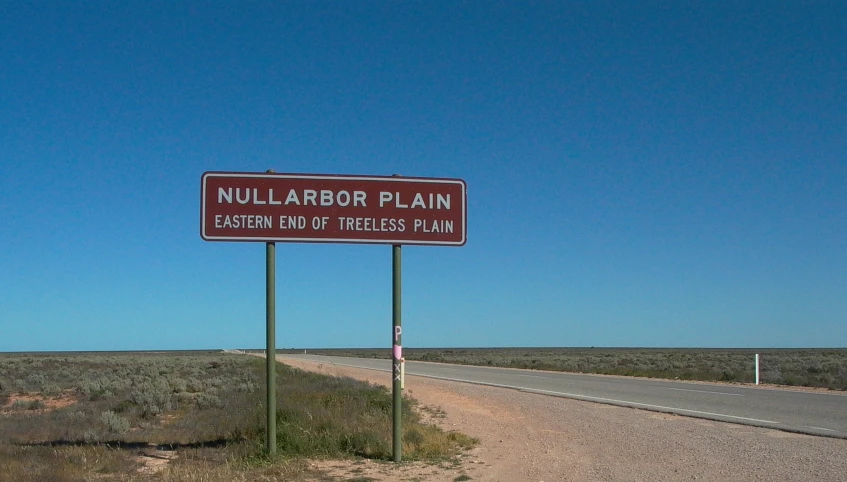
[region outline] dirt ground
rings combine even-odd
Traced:
[[[402,463],[319,461],[313,465],[336,480],[423,481],[433,482],[467,480],[496,481],[678,481],[691,480],[714,481],[847,481],[847,440],[792,434],[776,430],[752,427],[528,393],[507,389],[408,376],[405,385],[407,395],[416,399],[444,430],[456,430],[479,439],[481,443],[455,463],[436,465]],[[333,375],[348,376],[388,386],[391,375],[381,372],[301,361],[280,356],[279,360],[292,366]]]
[[[77,402],[76,395],[70,390],[63,390],[60,394],[53,396],[45,396],[39,393],[19,393],[10,395],[7,401],[0,409],[0,414],[6,414],[12,412],[17,404],[29,404],[35,402],[39,403],[39,408],[33,409],[27,408],[22,412],[35,415],[40,414],[69,406]]]

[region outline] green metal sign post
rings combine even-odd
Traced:
[[[392,358],[393,390],[393,458],[394,462],[400,462],[402,457],[402,426],[401,419],[402,409],[401,362],[402,356],[401,297],[401,260],[402,254],[401,245],[392,245],[392,310],[393,328],[392,332],[393,342]]]
[[[266,242],[266,385],[267,389],[266,400],[267,415],[266,450],[269,456],[274,456],[276,452],[276,371],[275,348],[275,242]]]

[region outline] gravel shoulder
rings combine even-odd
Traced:
[[[501,481],[674,481],[687,480],[726,481],[847,481],[847,440],[795,434],[769,429],[745,426],[522,392],[508,389],[409,376],[406,380],[406,393],[437,416],[432,421],[446,430],[456,430],[479,439],[481,443],[458,462],[435,466],[423,464],[392,464],[364,461],[316,461],[313,466],[335,480],[355,478],[382,480],[452,481],[464,476],[472,480]],[[278,360],[295,367],[340,376],[347,376],[387,386],[391,375],[381,372],[299,360],[279,356]]]

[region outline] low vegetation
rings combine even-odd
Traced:
[[[754,354],[760,353],[760,382],[780,385],[820,387],[836,390],[847,390],[847,349],[685,349],[595,348],[493,348],[413,349],[406,348],[403,353],[406,360],[414,360],[483,366],[491,366],[515,368],[691,380],[753,383],[755,376]],[[386,349],[348,349],[344,350],[308,350],[308,353],[358,357],[390,358],[390,351]]]
[[[0,481],[46,480],[63,481],[103,478],[110,480],[219,480],[296,479],[308,476],[307,458],[364,457],[387,460],[391,458],[391,396],[384,388],[346,378],[319,375],[278,365],[277,446],[281,456],[271,461],[264,456],[264,361],[254,357],[210,352],[150,354],[121,353],[105,354],[0,354]],[[447,460],[475,442],[467,437],[421,423],[410,399],[404,405],[404,460]],[[162,470],[154,467],[162,461],[168,462]]]

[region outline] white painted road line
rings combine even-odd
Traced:
[[[699,390],[689,389],[675,388],[665,387],[665,389],[670,390],[685,391],[690,392],[703,393],[716,394],[732,396],[745,396],[742,394],[733,393]]]
[[[509,385],[481,382],[470,380],[437,376],[418,374],[407,371],[407,375],[413,375],[465,383],[478,384],[497,387],[514,389],[528,392],[546,394],[590,401],[596,401],[606,403],[653,409],[661,411],[682,412],[702,415],[714,417],[719,417],[768,424],[778,425],[778,422],[738,416],[679,408],[656,405],[630,401],[588,396],[563,392],[552,391]],[[338,363],[334,363],[335,365],[369,369],[388,372],[390,370],[384,369],[376,369],[365,367]]]
[[[534,389],[521,389],[523,390],[541,393],[546,393],[555,395],[587,400],[594,401],[599,401],[608,403],[629,405],[637,407],[642,407],[651,408],[662,411],[673,411],[691,413],[716,417],[721,417],[760,423],[773,424],[778,424],[780,422],[763,420],[752,418],[723,414],[672,407],[620,400],[612,399],[559,392]]]
[[[803,426],[806,428],[831,432],[838,432],[838,430],[831,429],[819,427],[809,426]]]
[[[538,394],[606,404],[732,423],[738,423],[817,436],[847,439],[847,423],[844,417],[844,403],[847,399],[844,393],[812,392],[794,392],[786,390],[746,386],[726,386],[718,384],[663,383],[635,378],[612,377],[606,378],[581,374],[556,374],[548,372],[532,372],[491,367],[453,366],[437,368],[438,364],[419,364],[406,364],[406,375],[504,388]],[[391,373],[390,360],[361,360],[350,358],[303,357],[331,366],[347,366]],[[744,398],[727,398],[722,395],[736,396]],[[828,395],[828,397],[818,397],[812,395]]]
[[[342,363],[332,362],[325,362],[327,363],[331,363],[332,365],[343,366],[347,367],[364,369],[369,370],[387,372],[393,371],[389,369],[375,368],[367,367],[358,365],[354,365]],[[411,373],[410,369],[406,369],[405,371],[407,375],[415,375],[417,374]],[[437,378],[436,376],[432,378]]]

